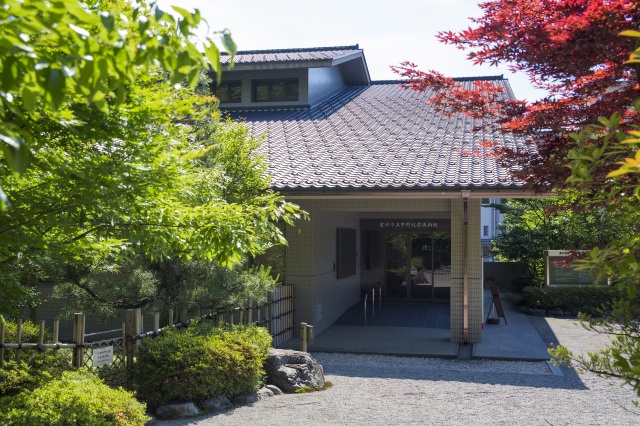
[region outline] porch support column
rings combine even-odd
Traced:
[[[468,193],[463,192],[461,197],[451,200],[451,218],[452,222],[451,241],[452,259],[451,282],[451,298],[450,302],[451,314],[451,321],[450,326],[452,342],[467,343],[476,343],[481,341],[482,318],[483,312],[482,305],[483,301],[482,284],[482,266],[480,236],[480,199],[468,198]]]

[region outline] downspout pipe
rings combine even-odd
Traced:
[[[469,278],[468,243],[469,239],[468,232],[468,224],[469,220],[468,203],[470,192],[469,190],[463,190],[461,193],[463,200],[463,212],[464,216],[463,237],[464,248],[463,251],[463,261],[464,265],[463,276],[463,340],[464,344],[469,344]]]

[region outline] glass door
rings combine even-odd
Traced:
[[[406,233],[391,233],[386,235],[386,254],[385,291],[388,298],[440,301],[449,300],[450,292],[451,257],[450,234],[443,232],[426,234]]]

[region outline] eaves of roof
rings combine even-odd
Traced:
[[[371,189],[358,188],[350,190],[342,188],[319,188],[298,190],[271,188],[291,200],[316,199],[358,199],[362,200],[367,199],[392,200],[397,199],[446,199],[465,198],[470,199],[493,198],[516,198],[549,197],[555,194],[520,187],[508,188],[477,188],[471,189],[461,187],[457,188],[447,188],[440,190],[423,190],[412,188],[395,188],[391,191],[389,188]]]

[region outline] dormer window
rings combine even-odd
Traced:
[[[235,80],[231,81],[225,81],[220,84],[214,91],[220,102],[221,103],[238,103],[242,102],[241,95],[242,82],[239,80]]]
[[[271,102],[294,101],[298,101],[299,83],[297,78],[292,78],[288,79],[284,79],[252,80],[252,102]]]

